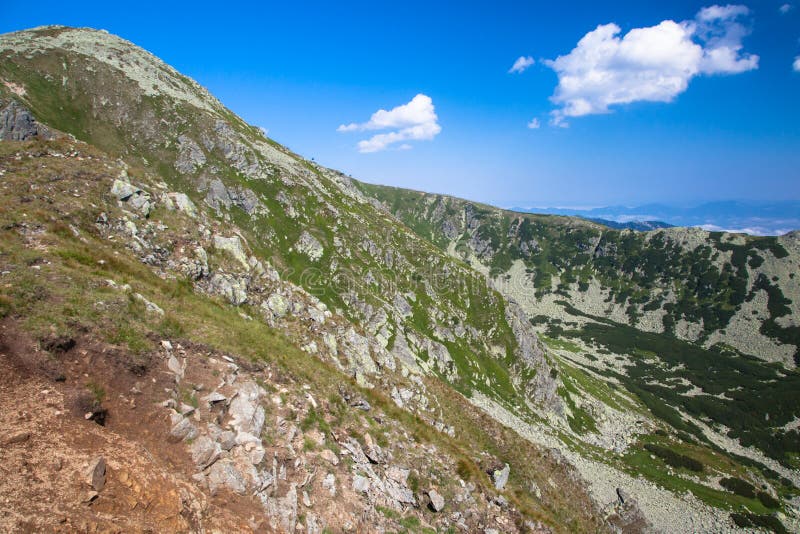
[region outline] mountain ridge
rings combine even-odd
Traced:
[[[544,335],[530,311],[500,285],[491,267],[448,251],[446,220],[456,229],[456,219],[403,218],[363,184],[291,153],[225,109],[213,98],[196,107],[192,101],[206,93],[130,43],[100,32],[49,27],[0,37],[0,97],[6,118],[28,115],[47,127],[76,137],[9,149],[4,160],[20,202],[3,223],[24,239],[31,239],[27,226],[20,226],[25,171],[42,177],[37,187],[46,187],[47,167],[86,142],[100,150],[92,195],[106,200],[83,218],[59,214],[61,227],[45,217],[38,227],[68,252],[46,258],[51,262],[92,262],[80,239],[98,242],[184,289],[169,289],[204,310],[206,296],[217,302],[226,323],[239,332],[262,322],[287,336],[295,362],[323,360],[354,381],[375,404],[383,393],[397,409],[381,408],[385,420],[404,421],[401,411],[408,411],[430,428],[446,436],[434,440],[453,461],[445,470],[471,476],[488,496],[504,461],[513,464],[506,504],[492,496],[458,502],[441,476],[436,485],[460,511],[457,519],[419,508],[431,494],[414,496],[416,505],[387,501],[401,513],[446,527],[467,519],[469,528],[490,528],[492,514],[518,529],[591,530],[621,528],[638,532],[648,521],[661,531],[670,527],[670,510],[688,505],[704,529],[765,520],[773,510],[751,499],[744,505],[710,482],[694,487],[690,496],[678,497],[672,492],[685,475],[669,475],[667,488],[629,475],[635,452],[656,439],[708,460],[713,445],[687,441],[652,413],[655,405],[641,401],[649,392],[632,393],[599,381],[594,368],[583,369],[565,350],[573,342]],[[368,518],[390,527],[402,519],[373,506],[393,485],[368,463],[356,461],[352,473],[336,473],[360,488],[370,479]],[[479,438],[497,451],[490,466],[452,451],[477,439],[470,422],[483,422],[504,439]],[[714,472],[742,476],[792,496],[792,489],[762,467],[715,462]],[[558,487],[507,447],[509,442],[544,459]],[[139,301],[147,309],[167,309],[185,321],[191,319],[151,289]],[[280,495],[264,495],[264,510],[273,515],[276,499],[298,500],[299,477],[294,490],[281,484]],[[12,294],[8,314],[13,317],[35,317],[47,310],[29,311]],[[575,231],[600,231],[594,222],[556,218]],[[622,498],[619,486],[636,487],[635,499]],[[311,418],[310,401],[299,395],[303,413]],[[196,473],[205,484],[218,475],[202,470]],[[250,373],[246,358],[235,358],[242,374]],[[773,328],[786,329],[784,315],[774,318]],[[574,502],[552,496],[557,490],[568,491]],[[369,448],[357,428],[345,430]],[[13,249],[14,265],[23,264],[20,248]],[[336,432],[335,442],[360,450]],[[314,520],[344,526],[327,514]],[[183,365],[192,370],[197,357],[185,356]],[[257,477],[266,477],[269,469],[257,462]],[[588,480],[588,498],[574,478]],[[283,360],[259,353],[272,367]],[[73,336],[74,329],[67,320],[58,327]],[[653,473],[667,473],[665,465],[652,463]],[[337,377],[333,370],[314,367],[323,376]],[[312,528],[295,513],[290,522]],[[211,425],[198,430],[213,441]],[[485,240],[479,236],[471,246],[475,253]],[[132,282],[146,278],[137,266]],[[158,89],[139,83],[156,78]],[[453,399],[468,399],[475,412]],[[263,375],[246,375],[251,380],[272,380]],[[30,166],[18,169],[17,154]],[[692,516],[679,524],[692,529]],[[75,169],[91,164],[75,159]],[[503,435],[498,422],[513,430]],[[251,350],[233,343],[237,352]],[[764,291],[775,291],[767,279]],[[254,447],[268,447],[263,438]],[[362,502],[348,494],[348,503]]]

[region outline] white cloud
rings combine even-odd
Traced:
[[[800,72],[800,56],[797,56],[794,61],[793,64],[793,70],[797,72]]]
[[[527,123],[527,127],[530,129],[539,129],[540,127],[540,122],[538,118],[534,118],[529,122]]]
[[[418,94],[408,103],[394,108],[388,111],[382,109],[372,114],[370,120],[364,123],[353,123],[339,126],[336,131],[343,132],[380,130],[395,130],[389,132],[377,134],[358,143],[358,150],[363,153],[375,152],[384,150],[396,143],[404,143],[397,148],[403,151],[412,148],[406,141],[419,140],[430,140],[440,133],[441,129],[431,98],[423,94]]]
[[[784,4],[779,7],[779,11],[781,14],[785,14],[789,12],[794,7],[790,4],[786,3],[787,4]]]
[[[532,66],[535,62],[534,58],[530,56],[520,56],[514,63],[508,72],[511,73],[521,73],[525,71],[528,67]]]
[[[702,74],[734,74],[758,68],[759,56],[742,52],[742,40],[749,31],[736,20],[750,13],[747,7],[737,5],[715,6],[701,9],[694,20],[679,22],[666,20],[654,26],[632,29],[622,37],[620,27],[615,24],[600,25],[582,38],[570,53],[544,62],[558,74],[559,82],[551,100],[560,107],[552,112],[552,124],[566,126],[566,118],[592,114],[609,113],[612,106],[640,101],[669,102],[686,90],[691,79]]]
[[[703,8],[699,11],[696,17],[698,21],[708,22],[720,20],[733,20],[741,16],[748,15],[750,9],[743,5],[733,5],[729,4],[724,6],[715,5]]]

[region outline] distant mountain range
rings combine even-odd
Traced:
[[[755,235],[781,235],[800,228],[800,201],[764,202],[734,201],[722,201],[705,203],[690,207],[659,204],[648,204],[630,207],[626,206],[612,206],[592,208],[546,207],[513,207],[512,210],[521,212],[579,216],[616,228],[628,228],[643,230],[673,226],[686,226],[701,227],[710,231],[725,231],[745,233]],[[628,223],[635,223],[635,226],[623,226]],[[624,224],[619,227],[613,223]]]
[[[661,221],[637,221],[619,222],[611,220],[599,218],[589,218],[588,220],[607,226],[614,229],[629,229],[639,231],[648,231],[663,228],[669,228],[675,226]]]

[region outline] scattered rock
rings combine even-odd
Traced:
[[[12,435],[2,441],[2,446],[5,447],[15,444],[23,443],[29,440],[31,435],[29,432],[19,432]]]
[[[262,304],[262,309],[267,310],[275,317],[279,318],[284,316],[287,314],[289,307],[288,303],[284,297],[277,293],[274,293],[267,298]]]
[[[200,436],[191,444],[190,449],[193,461],[198,467],[202,469],[216,461],[220,454],[221,448],[218,444],[206,436]]]
[[[172,372],[178,379],[182,379],[184,375],[185,363],[182,365],[178,359],[174,355],[170,355],[167,361],[167,366],[170,372]]]
[[[125,180],[119,178],[114,180],[110,193],[120,201],[128,203],[132,207],[139,212],[145,217],[149,216],[152,206],[151,198],[149,193],[137,187]],[[126,178],[125,174],[122,178]]]
[[[490,471],[490,474],[495,487],[498,490],[503,490],[507,483],[510,472],[510,466],[506,463],[502,469],[495,469]]]
[[[354,491],[362,493],[368,493],[370,486],[370,480],[364,476],[358,475],[354,475],[352,487]]]
[[[404,486],[407,484],[407,480],[410,473],[409,469],[392,466],[386,470],[386,475],[388,479],[398,483]]]
[[[320,453],[320,457],[329,463],[335,466],[339,464],[339,458],[334,452],[329,449],[323,449]]]
[[[246,280],[234,276],[226,273],[217,272],[210,278],[210,286],[211,292],[224,296],[230,303],[236,306],[243,304],[248,300],[247,288],[247,284]]]
[[[334,474],[330,473],[323,479],[322,485],[323,489],[326,489],[332,497],[335,496],[336,492],[335,478]]]
[[[185,135],[178,136],[178,156],[175,163],[175,168],[183,174],[188,174],[193,172],[198,168],[206,164],[206,158],[200,146],[192,139]]]
[[[235,493],[242,495],[246,494],[247,488],[246,481],[231,459],[221,459],[216,462],[209,468],[208,475],[208,485],[212,495],[215,495],[220,487],[226,487]]]
[[[430,489],[428,492],[429,502],[429,506],[432,511],[436,512],[440,512],[444,508],[445,502],[443,497],[434,489]]]
[[[217,391],[213,391],[201,399],[206,402],[211,406],[218,403],[224,402],[228,399],[223,395]]]
[[[104,488],[106,480],[106,460],[102,457],[98,457],[90,462],[86,472],[86,481],[88,485],[92,487],[94,491],[99,492]]]
[[[143,303],[147,312],[150,313],[162,316],[164,315],[163,309],[149,300],[139,293],[135,293],[134,296],[135,299]]]
[[[198,436],[198,431],[194,424],[188,419],[178,414],[174,414],[181,419],[174,423],[170,431],[170,441],[176,442],[194,438]]]
[[[264,390],[254,382],[248,381],[241,384],[237,390],[236,394],[232,400],[229,407],[229,413],[231,417],[230,426],[237,434],[237,441],[242,441],[242,435],[245,434],[256,437],[260,436],[265,420],[265,412],[263,407],[259,403],[261,397],[265,395]]]
[[[166,195],[168,202],[165,203],[168,209],[176,209],[185,213],[189,216],[193,218],[197,217],[197,207],[186,194],[177,192],[171,192]]]

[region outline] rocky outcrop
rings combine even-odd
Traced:
[[[247,214],[251,216],[256,216],[265,215],[270,212],[253,191],[242,186],[227,187],[220,179],[215,178],[209,182],[206,194],[205,202],[210,206],[219,212],[236,207],[240,208]]]
[[[308,232],[304,231],[294,246],[295,250],[307,256],[312,261],[318,261],[322,256],[324,252],[324,249],[321,243],[312,235]]]
[[[175,168],[183,174],[188,174],[193,173],[198,169],[205,165],[206,161],[206,157],[201,148],[194,140],[185,135],[178,136],[178,156],[175,163]]]
[[[31,112],[14,100],[4,102],[0,99],[0,140],[11,141],[26,141],[34,138],[51,139],[56,136],[51,130],[38,122],[34,117]]]

